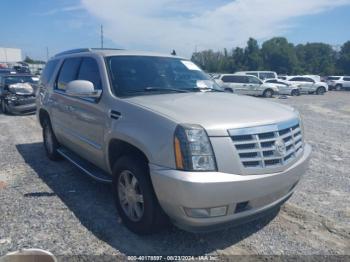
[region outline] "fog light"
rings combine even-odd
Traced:
[[[227,212],[227,206],[221,206],[223,207],[205,208],[184,208],[185,211],[187,216],[195,218],[207,218],[214,217],[225,216]]]

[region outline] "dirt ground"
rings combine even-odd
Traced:
[[[291,105],[299,109],[304,120],[306,141],[312,145],[313,151],[309,169],[290,200],[278,211],[266,217],[242,226],[204,234],[196,234],[185,232],[173,227],[159,234],[143,237],[138,236],[130,232],[121,224],[114,207],[109,185],[100,184],[85,176],[66,161],[52,162],[47,159],[42,144],[41,130],[34,116],[9,116],[0,114],[0,256],[17,249],[31,247],[47,249],[57,255],[203,255],[243,255],[248,254],[271,255],[350,255],[350,92],[329,92],[323,96],[307,95],[285,99],[274,98],[270,101]]]

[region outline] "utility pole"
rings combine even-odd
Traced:
[[[103,36],[104,38],[103,33],[103,25],[101,25],[101,48],[103,48],[103,40],[104,42]]]

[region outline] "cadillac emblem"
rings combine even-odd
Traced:
[[[274,143],[276,154],[279,156],[284,156],[286,153],[286,147],[284,142],[283,139],[279,138],[275,141],[275,145]]]

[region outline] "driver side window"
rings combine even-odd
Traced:
[[[261,84],[260,80],[254,77],[248,77],[248,82],[251,84]]]

